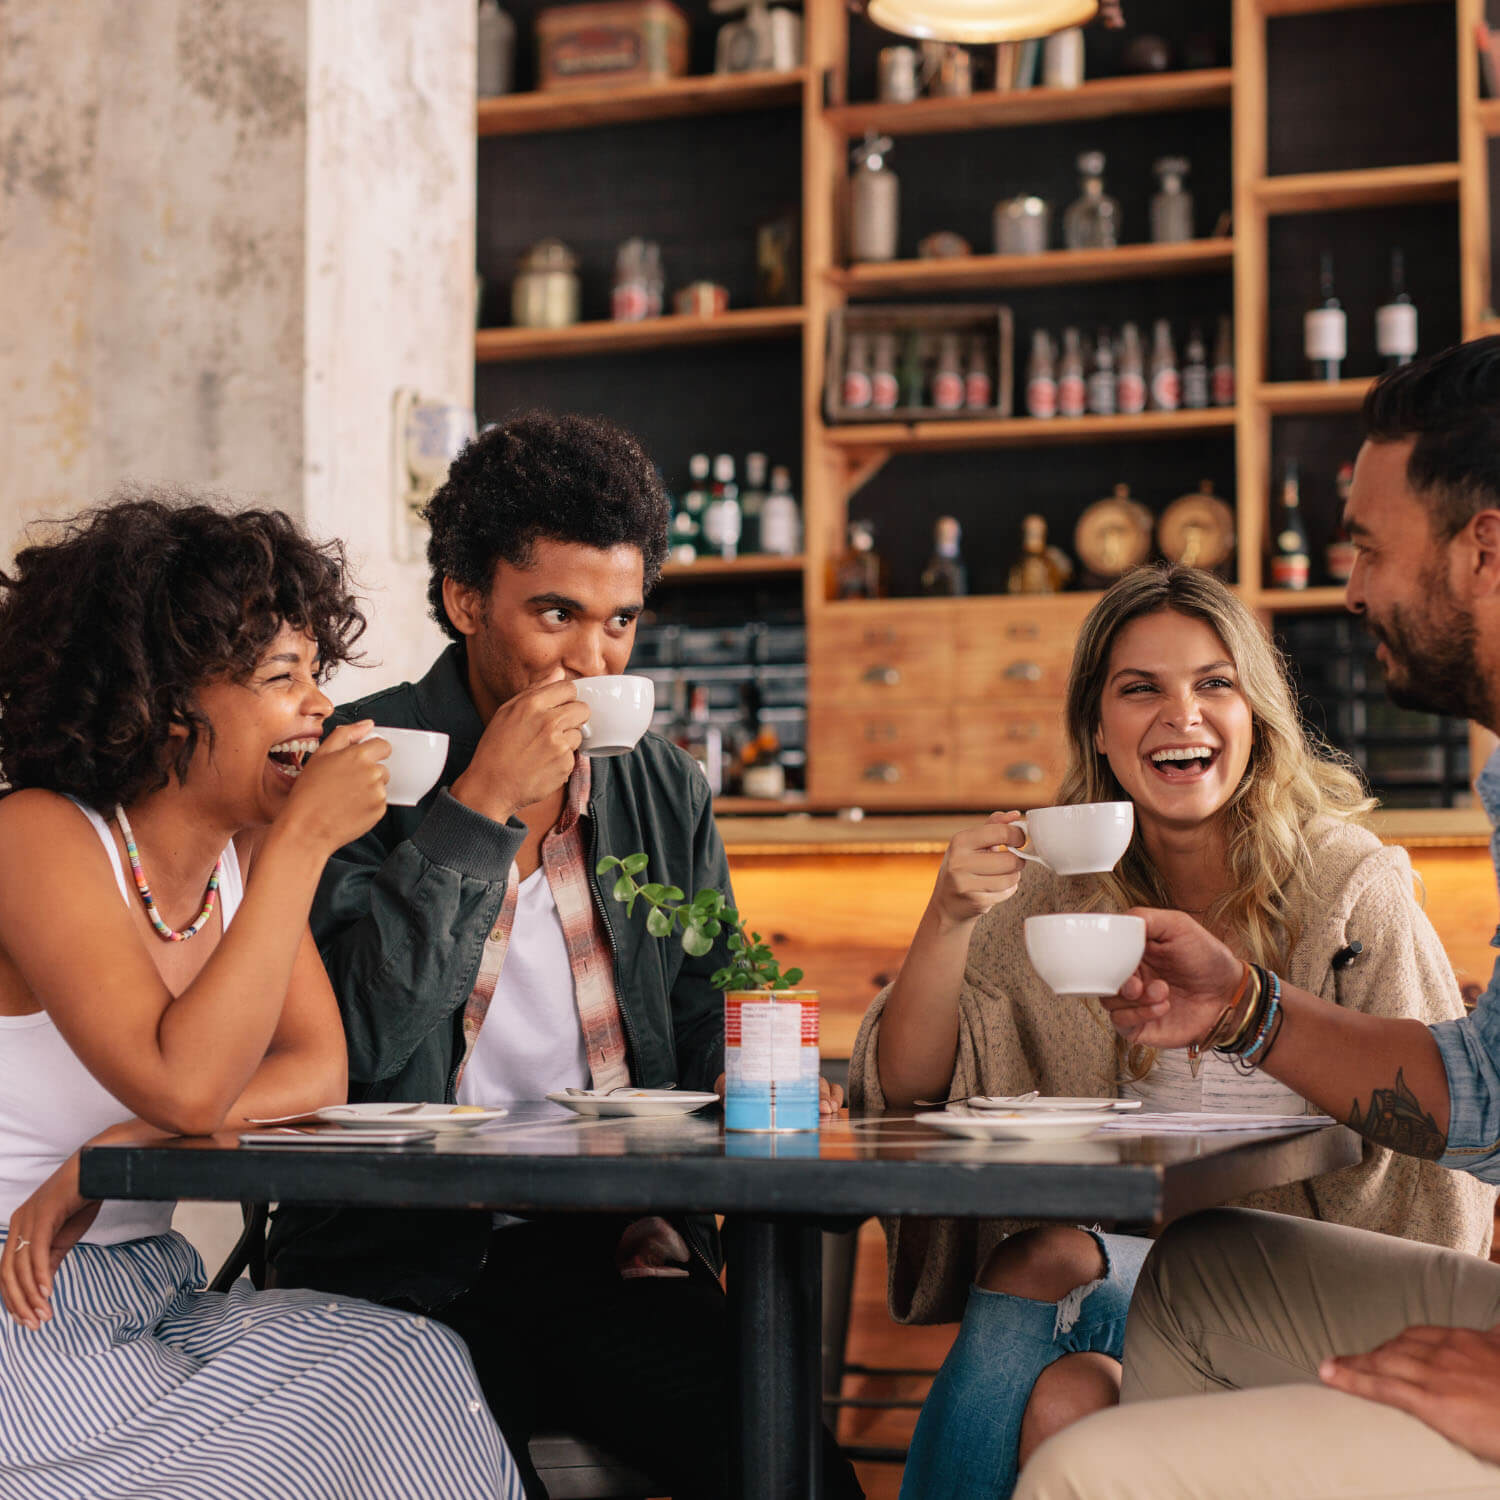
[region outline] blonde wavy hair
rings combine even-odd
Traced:
[[[1224,819],[1230,888],[1202,918],[1210,929],[1236,935],[1251,960],[1279,969],[1298,939],[1294,918],[1312,863],[1306,836],[1317,818],[1353,819],[1375,806],[1349,759],[1309,735],[1299,716],[1285,660],[1254,617],[1225,584],[1208,572],[1183,566],[1142,566],[1124,576],[1103,595],[1084,621],[1075,646],[1065,710],[1070,762],[1057,798],[1061,804],[1128,799],[1095,740],[1113,649],[1124,627],[1144,616],[1167,611],[1203,620],[1224,644],[1251,712],[1252,747],[1245,775],[1217,817]],[[1110,899],[1119,906],[1170,907],[1170,893],[1146,852],[1138,823],[1131,844],[1114,872],[1100,878],[1099,902]],[[1133,1048],[1125,1059],[1127,1073],[1138,1078],[1150,1069],[1154,1051]]]

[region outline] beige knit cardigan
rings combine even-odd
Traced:
[[[1117,1077],[1115,1033],[1098,1001],[1059,998],[1038,979],[1024,951],[1023,921],[1030,914],[1082,910],[1098,893],[1090,877],[1063,878],[1027,865],[1016,895],[975,924],[960,995],[958,1050],[950,1095],[1014,1093],[1034,1088],[1048,1095],[1113,1096]],[[1310,838],[1315,866],[1297,917],[1301,935],[1282,976],[1297,987],[1370,1014],[1435,1022],[1463,1015],[1458,987],[1437,935],[1414,899],[1411,867],[1404,849],[1385,847],[1363,827],[1322,819]],[[1246,1206],[1346,1224],[1485,1255],[1490,1245],[1496,1190],[1475,1178],[1366,1143],[1359,1164],[1239,1200]],[[972,1281],[996,1244],[1020,1225],[1015,1221],[910,1219],[887,1219],[890,1311],[899,1322],[930,1323],[960,1319]],[[884,1108],[875,1051],[887,990],[876,997],[862,1022],[850,1065],[850,1098],[855,1106]],[[1355,938],[1364,950],[1350,966],[1334,971],[1330,959]]]

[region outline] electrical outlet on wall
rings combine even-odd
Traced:
[[[419,561],[424,553],[427,529],[421,517],[421,510],[446,477],[452,461],[475,434],[474,411],[454,403],[427,399],[411,388],[398,388],[394,394],[392,408],[392,539],[394,556],[400,561]]]

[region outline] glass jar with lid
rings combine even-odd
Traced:
[[[512,289],[512,320],[517,327],[544,328],[565,327],[577,323],[580,317],[580,283],[577,271],[577,257],[562,241],[550,238],[539,241],[521,256]]]

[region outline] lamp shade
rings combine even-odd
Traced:
[[[866,13],[870,21],[884,29],[916,38],[975,44],[1038,38],[1091,20],[1098,12],[1098,0],[868,0]]]

